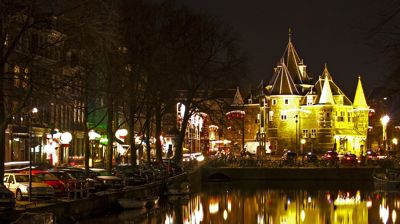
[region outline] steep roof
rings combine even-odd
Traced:
[[[273,77],[269,83],[270,87],[269,91],[270,95],[299,95],[299,92],[295,85],[291,75],[289,73],[288,69],[285,64],[283,58],[275,69],[275,72]]]
[[[284,61],[284,62],[287,66],[289,72],[293,79],[295,84],[309,84],[313,80],[307,74],[306,69],[306,65],[304,65],[303,61],[299,56],[291,40],[291,32],[289,28],[289,40],[285,50],[282,57]]]
[[[361,108],[368,108],[368,106],[366,102],[366,100],[363,89],[361,81],[361,77],[359,75],[358,80],[358,82],[356,91],[353,103],[354,107]]]
[[[328,76],[326,74],[324,77],[324,82],[321,94],[319,100],[319,104],[334,104],[334,101],[332,93],[329,82]]]
[[[325,66],[323,73],[319,78],[319,79],[315,84],[313,90],[315,91],[319,98],[317,100],[318,103],[321,96],[322,92],[325,79],[326,79],[329,81],[329,85],[333,96],[340,95],[344,96],[343,97],[343,104],[346,105],[352,105],[352,103],[349,99],[339,87],[335,84],[329,71],[328,70],[326,63]]]
[[[236,92],[234,98],[232,102],[232,105],[243,105],[244,103],[244,102],[239,90],[239,87],[237,87]]]

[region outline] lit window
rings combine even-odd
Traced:
[[[309,130],[307,129],[303,129],[302,131],[303,135],[303,138],[308,138],[308,134]]]
[[[313,103],[313,96],[308,95],[307,98],[307,105],[312,105]]]
[[[316,129],[311,129],[311,138],[316,138],[317,133]]]
[[[14,68],[14,72],[15,74],[19,74],[20,72],[20,67],[17,65],[15,65]]]
[[[287,117],[286,112],[281,112],[281,116],[280,116],[282,121],[287,120]]]

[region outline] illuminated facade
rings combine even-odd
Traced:
[[[303,153],[310,151],[323,152],[333,149],[343,153],[350,152],[359,155],[366,152],[366,142],[368,127],[368,119],[369,107],[366,102],[360,77],[358,78],[357,91],[352,102],[335,83],[326,65],[322,73],[315,82],[307,73],[306,66],[297,54],[289,34],[289,40],[285,51],[277,66],[274,70],[274,75],[268,84],[264,87],[260,100],[260,114],[261,120],[259,130],[260,134],[265,134],[273,152],[280,153],[285,149]]]

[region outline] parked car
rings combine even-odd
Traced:
[[[312,152],[308,152],[304,157],[304,162],[307,163],[318,163],[319,160],[317,155],[316,154]]]
[[[292,164],[296,162],[297,158],[297,153],[293,152],[289,150],[290,151],[285,152],[282,157],[282,162],[283,160],[284,164]]]
[[[328,151],[323,155],[322,159],[326,161],[329,161],[334,162],[338,161],[338,153],[334,151],[328,150],[330,151]]]
[[[7,188],[15,194],[16,200],[21,200],[29,196],[29,174],[23,173],[5,173],[4,178],[4,183]],[[44,198],[49,199],[54,198],[55,192],[52,186],[42,182],[40,178],[36,175],[32,175],[32,180],[31,178],[32,183],[31,196],[34,198]]]
[[[15,207],[15,197],[13,192],[8,189],[5,185],[1,184],[0,185],[0,210],[14,209]]]
[[[95,192],[100,190],[102,186],[102,184],[97,180],[92,177],[87,176],[84,170],[80,168],[64,167],[60,168],[56,168],[52,170],[61,170],[70,174],[75,178],[80,181],[85,183],[85,190],[86,188],[91,192]],[[93,171],[88,171],[91,173],[93,173]]]
[[[49,172],[44,170],[40,170],[34,169],[33,171],[32,169],[32,174],[36,175],[40,180],[40,181],[49,185],[53,187],[55,191],[56,196],[64,196],[67,194],[66,191],[66,185],[58,178],[54,175]]]
[[[59,170],[49,170],[48,172],[54,175],[55,176],[64,183],[65,187],[65,193],[69,195],[84,189],[84,182],[77,179],[67,172]]]
[[[351,165],[356,165],[358,163],[358,159],[356,155],[351,153],[347,153],[343,155],[341,162],[342,164]]]

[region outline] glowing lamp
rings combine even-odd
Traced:
[[[71,133],[67,132],[65,132],[61,134],[60,138],[60,142],[63,144],[69,144],[71,142],[72,138],[72,137]]]

